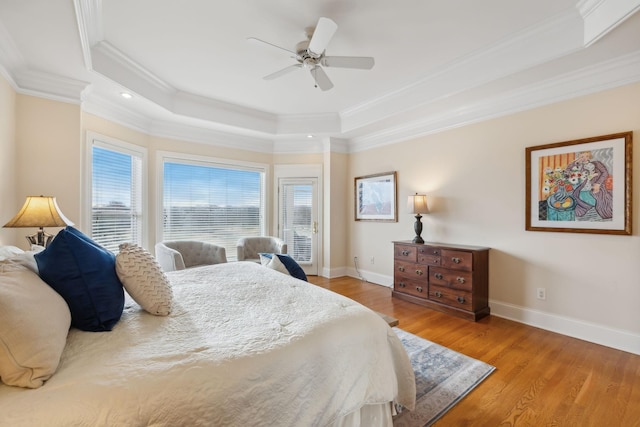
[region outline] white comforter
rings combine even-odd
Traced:
[[[31,390],[0,385],[0,426],[325,426],[366,405],[393,401],[412,409],[416,397],[413,372],[405,351],[396,335],[377,314],[349,299],[250,262],[237,262],[168,273],[174,290],[175,308],[170,317],[157,317],[142,311],[136,303],[128,299],[122,319],[111,332],[95,333],[71,329],[58,371],[42,388]]]

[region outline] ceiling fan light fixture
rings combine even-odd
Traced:
[[[374,66],[374,59],[370,57],[338,56],[325,56],[325,51],[326,47],[337,30],[337,24],[329,18],[320,17],[314,30],[308,34],[308,40],[299,42],[296,46],[294,59],[298,62],[297,63],[263,77],[264,80],[272,80],[282,76],[296,69],[302,68],[309,71],[315,83],[313,87],[320,88],[323,92],[333,88],[333,84],[323,68],[324,67],[347,68],[369,70]],[[254,37],[251,37],[247,39],[253,42],[260,42],[273,47],[293,53],[292,51]]]

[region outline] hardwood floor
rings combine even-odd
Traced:
[[[474,322],[464,320],[390,297],[391,289],[349,277],[330,279],[311,275],[308,281],[353,299],[374,310],[397,318],[402,329],[495,366],[496,370],[491,375],[437,422],[435,426],[578,426],[617,427],[640,426],[640,356],[572,338],[493,316]]]

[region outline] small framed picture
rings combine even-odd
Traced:
[[[563,232],[631,235],[632,197],[632,131],[614,134],[526,148],[526,230]]]
[[[397,222],[397,197],[396,199],[397,187],[396,172],[394,171],[355,178],[355,221],[378,221]]]

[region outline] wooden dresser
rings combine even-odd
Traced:
[[[488,303],[488,258],[489,248],[482,247],[433,243],[416,244],[410,241],[394,241],[394,287],[392,296],[470,320],[475,321],[490,314]]]

